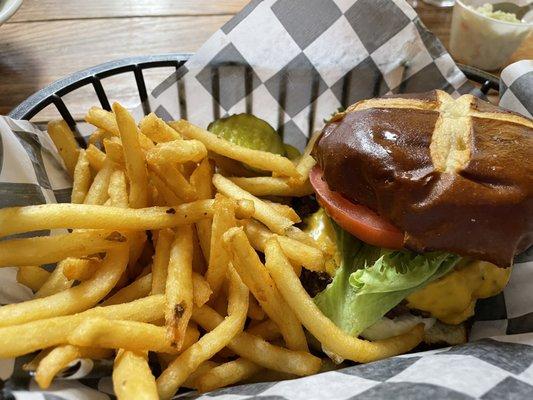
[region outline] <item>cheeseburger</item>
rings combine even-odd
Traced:
[[[393,96],[361,101],[332,117],[315,143],[313,153],[317,163],[309,176],[321,209],[307,219],[307,231],[332,253],[331,282],[313,298],[321,311],[346,332],[372,340],[382,339],[400,334],[423,322],[426,328],[425,341],[431,343],[462,344],[467,338],[465,322],[474,315],[476,300],[496,295],[502,291],[508,281],[514,256],[532,246],[533,239],[533,122],[527,118],[492,105],[471,95],[465,95],[457,99],[439,90],[427,93]]]

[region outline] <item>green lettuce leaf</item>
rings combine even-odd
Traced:
[[[313,299],[322,312],[344,331],[354,336],[359,334],[368,327],[375,323],[410,294],[447,273],[459,262],[460,256],[442,252],[433,252],[420,254],[405,250],[394,250],[384,249],[366,244],[355,238],[331,221],[335,229],[338,250],[342,255],[340,263],[332,282],[320,293]]]

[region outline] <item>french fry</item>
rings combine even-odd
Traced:
[[[139,278],[129,285],[124,287],[103,302],[102,301],[101,306],[106,306],[130,302],[143,297],[147,296],[150,292],[152,281],[152,274],[148,274]]]
[[[55,145],[57,150],[63,161],[70,176],[74,176],[75,167],[78,159],[79,147],[73,133],[65,121],[61,120],[55,120],[49,122],[47,127],[48,133]]]
[[[321,312],[302,286],[299,280],[275,239],[270,239],[265,250],[267,267],[271,274],[279,290],[301,322],[311,334],[317,338],[326,349],[342,358],[364,363],[404,353],[412,349],[422,341],[424,329],[422,325],[418,325],[408,332],[388,339],[371,342],[354,337],[347,334],[339,328]]]
[[[257,336],[245,332],[241,332],[228,343],[227,347],[242,357],[246,358],[266,368],[300,376],[310,375],[318,372],[321,365],[321,360],[307,352],[289,350],[285,348],[273,345]],[[193,320],[206,330],[212,330],[225,319],[214,310],[205,305],[202,308],[193,310]]]
[[[115,116],[112,112],[101,109],[97,107],[91,107],[85,117],[85,121],[99,128],[109,132],[115,136],[120,137],[120,132],[116,120]],[[143,134],[139,132],[139,141],[141,146],[145,151],[155,146],[154,145],[153,142]]]
[[[196,229],[193,229],[193,271],[203,275],[207,272],[207,267],[208,261],[204,257],[199,241],[198,236]]]
[[[151,230],[175,227],[179,225],[190,224],[212,216],[213,200],[200,200],[173,207],[150,207],[142,209],[121,209],[114,207],[94,205],[60,204],[49,204],[21,207],[11,207],[0,209],[0,237],[18,233],[60,228],[83,229],[134,230]],[[249,218],[254,209],[253,205],[249,202],[239,200],[236,214],[238,218]]]
[[[16,279],[17,277],[17,282],[30,288],[35,292],[39,290],[42,286],[50,277],[51,273],[41,267],[37,266],[24,266],[18,268]]]
[[[192,389],[196,389],[197,385],[196,380],[201,376],[213,368],[219,365],[219,363],[209,360],[202,363],[185,381],[182,386],[188,388]],[[169,360],[168,365],[172,360]]]
[[[153,141],[157,143],[166,142],[182,139],[181,135],[160,118],[155,115],[154,113],[150,113],[141,120],[140,125],[140,129],[142,133]]]
[[[210,199],[214,197],[212,182],[213,174],[213,167],[206,157],[195,170],[190,177],[191,186],[192,184],[199,199]],[[206,260],[210,260],[210,254],[212,221],[208,219],[196,222],[196,228],[201,248]]]
[[[192,239],[192,226],[185,225],[177,228],[174,241],[171,246],[170,253],[165,290],[166,304],[165,318],[167,330],[167,339],[174,343],[178,350],[181,349],[184,338],[185,331],[192,314],[193,302],[192,261],[193,246]]]
[[[258,174],[249,168],[246,168],[244,164],[240,162],[230,158],[217,154],[213,152],[208,152],[208,157],[214,161],[220,173],[227,177],[254,177]]]
[[[68,265],[70,258],[68,258],[59,262],[51,273],[49,277],[34,295],[35,298],[39,298],[49,296],[69,288],[73,285],[74,281],[67,279],[64,274],[64,268]]]
[[[71,257],[79,257],[97,253],[117,247],[127,239],[118,232],[102,231],[84,231],[52,236],[46,236],[9,240],[0,242],[0,266],[11,266],[42,265],[59,261]]]
[[[147,161],[152,164],[183,163],[190,162],[188,161],[198,162],[207,156],[207,151],[204,145],[200,141],[194,140],[176,140],[169,142],[164,142],[158,144],[147,152],[146,157]]]
[[[98,258],[74,258],[70,257],[65,259],[65,263],[63,269],[63,273],[66,279],[71,280],[84,281],[89,279],[93,276],[95,272],[101,265],[101,260]]]
[[[169,229],[164,229],[159,231],[152,268],[152,282],[151,293],[154,294],[164,293],[166,284],[168,264],[169,264],[170,250],[174,237],[174,232]]]
[[[321,272],[325,271],[325,258],[323,253],[317,249],[294,239],[283,236],[278,236],[278,241],[284,253],[291,261],[308,269],[314,271]],[[275,235],[264,226],[256,221],[250,220],[242,220],[241,223],[250,242],[255,249],[259,251],[264,252],[265,247],[268,240]]]
[[[47,356],[47,354],[54,348],[50,348],[42,350],[41,350],[35,357],[28,362],[22,365],[22,370],[27,371],[36,371],[41,360]]]
[[[91,135],[89,138],[88,143],[94,145],[101,144],[103,143],[103,139],[113,137],[112,133],[109,132],[99,128],[97,128]]]
[[[224,363],[211,369],[198,377],[195,381],[195,385],[199,392],[206,392],[234,384],[242,380],[249,378],[259,372],[263,368],[244,358],[238,358],[238,359]]]
[[[171,164],[163,164],[161,165],[149,164],[149,169],[160,178],[177,197],[182,199],[185,201],[193,201],[199,198],[198,197],[194,188],[185,178],[178,168]]]
[[[93,145],[89,145],[85,151],[89,164],[93,170],[98,171],[103,168],[106,159],[106,155],[103,152]]]
[[[313,189],[308,180],[302,181],[292,181],[291,178],[267,177],[231,177],[227,178],[244,190],[256,196],[284,196],[301,197],[309,195],[313,193]]]
[[[235,211],[236,203],[223,195],[217,194],[215,198],[213,218],[212,225],[210,257],[206,277],[208,284],[216,295],[225,279],[230,259],[229,255],[223,244],[222,237],[225,232],[229,229],[236,226]]]
[[[168,124],[184,136],[201,141],[209,151],[243,162],[252,167],[268,171],[272,171],[284,176],[292,176],[297,177],[299,175],[293,163],[287,158],[268,152],[250,149],[236,145],[225,140],[208,131],[194,125],[184,120],[172,122]]]
[[[286,229],[293,225],[292,221],[280,215],[271,207],[268,204],[240,188],[229,180],[218,174],[215,174],[213,178],[213,183],[217,190],[227,196],[236,200],[244,199],[252,201],[255,209],[254,218],[262,222],[274,232],[283,235]]]
[[[227,345],[243,328],[246,317],[248,305],[248,290],[234,271],[230,270],[229,277],[229,287],[228,316],[216,327],[210,332],[201,337],[198,342],[194,344],[186,350],[169,365],[157,379],[157,384],[159,396],[163,399],[170,399],[187,378],[201,364],[209,359]]]
[[[232,228],[225,233],[223,239],[232,255],[232,263],[235,269],[243,281],[260,304],[262,308],[266,313],[278,326],[289,349],[303,351],[308,351],[307,342],[301,325],[296,316],[282,298],[267,270],[260,260],[257,254],[250,244],[242,228]]]
[[[153,173],[150,176],[150,182],[154,185],[158,192],[162,197],[166,205],[172,206],[181,204],[184,202],[180,199],[176,195],[166,184],[157,174]]]
[[[138,352],[119,350],[115,358],[112,377],[114,391],[118,399],[131,399],[156,400],[158,399],[157,389],[154,377],[148,364],[148,357],[147,352]]]
[[[151,351],[175,354],[181,352],[166,337],[166,329],[149,323],[133,321],[118,320],[114,320],[98,317],[90,317],[85,319],[68,335],[67,342],[74,345],[81,346],[91,346],[114,349],[119,348],[134,351]],[[184,349],[197,341],[199,336],[198,330],[192,326],[188,326],[185,332],[183,344]]]
[[[0,308],[0,326],[8,326],[56,316],[66,315],[86,310],[96,304],[114,287],[120,276],[126,267],[128,255],[128,251],[127,246],[122,245],[113,249],[109,249],[101,267],[92,278],[76,286],[50,296],[31,300],[20,303],[10,304],[4,306]]]
[[[106,156],[111,160],[117,164],[123,166],[125,165],[124,152],[122,144],[117,141],[110,139],[103,139],[103,143],[105,150]]]
[[[194,271],[192,275],[193,291],[193,301],[195,306],[200,307],[207,303],[213,293],[207,281],[199,274]]]
[[[247,316],[251,319],[257,321],[261,321],[265,319],[266,315],[264,311],[259,304],[255,298],[251,293],[250,295],[248,312]]]
[[[127,186],[126,175],[122,170],[116,170],[111,174],[108,189],[108,195],[111,201],[111,205],[115,207],[127,208],[129,203],[128,197],[129,198]]]
[[[298,223],[302,221],[301,220],[299,216],[294,209],[287,205],[279,203],[266,200],[262,200],[268,205],[276,211],[281,215],[290,220],[294,223]]]
[[[47,389],[56,375],[61,371],[69,366],[69,364],[77,359],[83,358],[100,359],[111,357],[113,353],[110,349],[86,348],[69,345],[62,345],[52,349],[39,363],[35,375],[35,380],[41,389]]]
[[[85,150],[80,150],[78,158],[73,174],[73,185],[71,197],[71,202],[74,203],[79,204],[83,203],[91,185],[91,174],[89,162]]]
[[[122,143],[127,172],[130,183],[129,203],[132,208],[139,208],[146,207],[148,203],[148,176],[145,163],[144,155],[140,146],[136,123],[130,113],[118,103],[114,103],[113,108]]]
[[[108,192],[109,185],[111,176],[113,172],[114,168],[113,164],[109,161],[106,160],[102,168],[98,172],[95,177],[84,200],[84,204],[95,205],[102,205],[106,202],[109,197]]]
[[[297,179],[296,184],[300,183],[301,184],[306,181],[308,181],[309,174],[311,170],[316,164],[316,160],[309,154],[304,154],[299,160],[296,166],[296,168],[300,175],[300,178],[291,178],[293,179]],[[295,184],[293,180],[290,184]],[[306,151],[307,152],[309,148],[307,148]]]
[[[278,339],[281,337],[281,333],[279,329],[275,323],[272,320],[268,319],[263,321],[259,322],[254,325],[249,327],[246,331],[248,333],[262,338],[267,341],[273,341]]]
[[[91,317],[100,317],[110,319],[130,320],[142,322],[156,321],[164,316],[164,295],[156,295],[147,297],[128,303],[103,307],[97,307],[78,314],[38,320],[22,324],[4,327],[0,327],[0,336],[2,340],[2,346],[0,346],[0,358],[11,358],[30,353],[42,349],[66,343],[69,334],[83,321]],[[34,332],[39,332],[38,336]]]

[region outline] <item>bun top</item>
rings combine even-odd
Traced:
[[[324,178],[332,190],[339,192],[347,198],[371,208],[405,232],[405,246],[419,252],[441,250],[492,262],[503,267],[511,265],[514,255],[533,245],[533,121],[483,101],[471,95],[464,95],[457,99],[442,91],[437,90],[428,93],[393,96],[361,101],[349,107],[345,112],[338,114],[327,124],[314,148],[314,155],[322,169]]]

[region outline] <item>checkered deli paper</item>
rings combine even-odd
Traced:
[[[414,10],[404,0],[254,0],[209,39],[188,62],[156,87],[150,99],[150,107],[165,119],[186,118],[203,127],[217,117],[240,112],[251,112],[266,120],[283,134],[285,141],[302,149],[311,132],[322,127],[324,119],[337,109],[359,100],[389,93],[416,92],[439,88],[458,95],[473,89],[438,40],[423,25]],[[533,398],[533,279],[533,253],[532,249],[517,257],[509,285],[501,295],[478,302],[469,344],[396,357],[364,365],[357,365],[308,377],[286,381],[257,383],[227,388],[200,396],[193,392],[178,394],[184,398],[227,399],[475,399]],[[29,123],[0,116],[0,207],[69,201],[70,181],[48,135]],[[15,360],[0,360],[1,398],[23,400],[112,399],[111,363],[80,360],[74,363],[46,390],[42,391],[20,367],[33,356],[29,355]],[[502,104],[526,115],[532,112],[531,78],[533,67],[524,65],[503,72]],[[0,268],[0,304],[24,301],[31,298],[31,290],[17,283],[15,268]],[[143,115],[140,106],[136,114]]]

